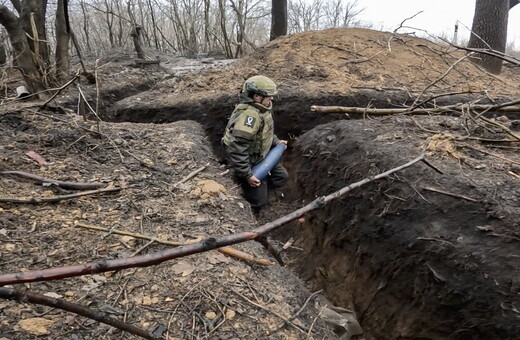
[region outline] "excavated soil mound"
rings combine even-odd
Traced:
[[[299,137],[294,147],[291,170],[293,181],[292,189],[302,200],[300,205],[337,190],[349,184],[391,169],[412,160],[426,148],[426,158],[441,174],[422,162],[387,178],[351,191],[343,198],[333,202],[293,226],[292,234],[286,229],[283,238],[294,237],[296,246],[302,249],[294,253],[297,273],[314,288],[322,287],[332,299],[341,305],[355,309],[363,326],[370,330],[379,339],[519,339],[520,271],[518,264],[520,256],[520,227],[519,223],[520,199],[520,160],[517,143],[496,143],[484,145],[458,136],[465,131],[465,121],[451,117],[431,117],[419,128],[414,118],[398,117],[383,120],[345,121],[320,126]],[[503,118],[501,122],[519,131],[520,120],[513,121]],[[449,125],[451,133],[430,133],[445,129]]]

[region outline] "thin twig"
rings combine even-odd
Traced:
[[[39,107],[40,110],[44,109],[48,104],[66,88],[79,78],[79,74],[76,74],[71,80],[59,88],[57,90],[48,100]]]
[[[444,191],[431,187],[427,187],[423,186],[422,189],[438,193],[453,197],[458,198],[460,198],[471,202],[478,203],[482,201],[463,195],[457,194]]]
[[[76,198],[84,196],[98,194],[98,193],[115,192],[126,188],[128,187],[110,187],[107,188],[96,190],[87,191],[79,193],[64,195],[60,195],[52,197],[38,198],[23,199],[15,198],[8,198],[10,197],[2,198],[0,196],[0,202],[10,203],[27,204],[35,204],[56,202],[64,200]]]
[[[501,156],[498,155],[488,151],[473,147],[469,145],[463,145],[463,147],[469,148],[476,151],[483,153],[496,158],[509,162],[513,164],[520,165],[520,162],[515,161],[505,157]]]
[[[206,169],[209,165],[211,163],[208,163],[203,166],[195,170],[186,176],[174,185],[175,186],[177,186],[185,182],[194,177],[199,173]]]
[[[393,32],[393,33],[397,33],[398,30],[403,27],[403,24],[407,21],[412,19],[423,12],[425,11],[422,10],[418,12],[413,15],[412,16],[405,19],[400,23],[399,27],[396,28]]]
[[[306,300],[300,309],[293,315],[289,318],[286,320],[290,321],[294,320],[305,308],[309,301],[313,299],[314,297],[323,292],[323,290],[318,290],[310,295]],[[283,328],[286,324],[285,321],[284,321],[277,326],[271,330],[269,331],[269,335],[271,335]]]
[[[57,186],[66,189],[78,190],[93,189],[98,189],[106,185],[102,183],[83,183],[67,182],[51,179],[49,179],[32,174],[20,171],[2,171],[1,174],[8,175],[18,176],[18,177],[30,179],[43,184],[48,184]]]
[[[470,53],[460,58],[451,65],[439,78],[435,80],[422,90],[422,91],[417,97],[414,102],[412,106],[416,105],[418,101],[427,90],[446,77],[453,68],[460,62],[467,58],[471,57],[474,53],[475,52],[470,52]]]
[[[306,334],[306,327],[302,326],[299,326],[293,323],[288,319],[284,317],[278,313],[271,310],[251,300],[236,290],[232,288],[231,289],[232,291],[252,305],[257,307],[274,315],[283,320],[285,324],[289,325],[290,326],[304,334]]]
[[[5,299],[32,303],[60,309],[74,313],[109,325],[132,334],[142,337],[146,339],[157,340],[161,339],[142,329],[118,320],[103,312],[98,312],[83,306],[62,300],[27,291],[4,287],[0,287],[0,297]]]
[[[132,257],[136,256],[137,255],[148,247],[155,242],[155,240],[151,240],[148,242],[143,246],[130,255]]]

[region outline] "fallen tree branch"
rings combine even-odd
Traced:
[[[124,231],[115,229],[111,229],[102,227],[89,225],[81,223],[75,223],[75,227],[80,227],[92,230],[102,231],[111,234],[116,234],[134,237],[135,238],[143,239],[157,242],[158,243],[171,246],[181,246],[196,243],[201,241],[201,238],[190,240],[184,243],[175,241],[170,241],[159,239],[149,236],[141,234]],[[275,264],[270,261],[263,259],[255,257],[255,256],[230,247],[222,247],[217,249],[220,252],[227,255],[252,263],[265,266],[270,266]]]
[[[98,321],[135,335],[145,338],[145,339],[158,340],[163,338],[156,337],[151,333],[140,328],[118,320],[103,312],[95,311],[80,305],[58,299],[27,291],[10,288],[0,287],[0,297],[5,299],[18,301],[26,303],[27,302],[35,304],[47,306],[60,309]]]
[[[96,190],[87,191],[73,194],[64,195],[60,195],[52,197],[44,198],[31,198],[27,199],[9,198],[4,198],[0,197],[0,202],[10,203],[29,204],[36,204],[56,202],[60,201],[79,197],[84,196],[98,194],[98,193],[113,192],[119,191],[127,187],[110,187],[107,188]]]
[[[348,185],[326,196],[319,197],[310,203],[299,209],[250,231],[223,236],[218,238],[210,237],[197,243],[164,250],[159,252],[127,258],[101,260],[83,264],[76,265],[0,275],[0,286],[10,284],[43,281],[65,278],[135,267],[145,267],[159,264],[165,261],[230,245],[253,240],[301,217],[308,212],[324,207],[329,202],[338,199],[350,191],[373,181],[387,177],[394,173],[409,167],[423,160],[425,156],[423,151],[420,156],[404,164],[379,174]]]
[[[44,178],[36,175],[20,171],[2,171],[0,174],[17,176],[18,177],[30,179],[42,184],[48,184],[57,186],[66,189],[76,190],[97,189],[106,185],[102,183],[83,183],[67,182],[51,179]]]
[[[422,189],[442,194],[453,197],[458,198],[459,198],[472,202],[477,203],[481,202],[479,200],[463,195],[447,192],[442,190],[431,187],[423,186]]]
[[[465,108],[465,104],[453,105],[431,108],[417,108],[412,111],[411,108],[376,109],[372,108],[354,107],[330,106],[319,106],[315,105],[311,106],[310,110],[319,113],[341,113],[364,114],[382,115],[403,114],[417,114],[440,113],[455,111],[460,111]],[[478,111],[491,109],[492,110],[502,112],[520,112],[520,106],[482,105],[472,105],[471,108]]]
[[[65,84],[59,88],[57,90],[48,100],[39,107],[39,110],[42,110],[55,98],[66,88],[79,78],[79,74],[76,74],[72,79]]]

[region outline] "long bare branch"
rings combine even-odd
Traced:
[[[162,338],[155,337],[153,334],[142,329],[116,319],[106,313],[93,310],[83,306],[58,299],[27,291],[10,288],[0,287],[0,298],[42,305],[60,309],[74,313],[112,326],[135,335],[137,335],[146,339],[157,340]]]
[[[206,251],[255,239],[299,218],[309,212],[321,208],[331,201],[339,198],[354,189],[402,170],[424,160],[424,151],[420,156],[404,164],[372,177],[367,178],[349,185],[329,195],[320,197],[303,207],[274,221],[265,224],[253,230],[215,238],[211,237],[200,242],[145,255],[127,258],[115,259],[109,259],[82,264],[24,272],[0,275],[0,286],[10,284],[51,280],[116,270],[135,267],[145,267],[159,264],[168,260]]]
[[[38,183],[55,185],[62,188],[67,189],[80,190],[93,189],[97,189],[106,186],[106,184],[100,183],[82,183],[68,182],[51,179],[46,178],[42,177],[32,174],[20,171],[2,171],[1,174],[7,175],[11,175],[29,179],[38,182]]]

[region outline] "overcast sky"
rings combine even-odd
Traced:
[[[422,10],[424,11],[412,19],[407,21],[404,25],[426,30],[431,34],[437,36],[444,32],[446,36],[452,38],[455,22],[459,20],[459,37],[465,39],[469,39],[469,30],[471,28],[475,4],[475,0],[358,0],[358,8],[364,8],[364,11],[359,15],[359,19],[365,22],[372,23],[374,29],[381,29],[391,31],[398,27],[403,20],[413,15]],[[520,49],[520,3],[509,12],[508,31],[508,42],[514,42],[516,49]],[[403,29],[398,32],[405,32],[410,30]]]

